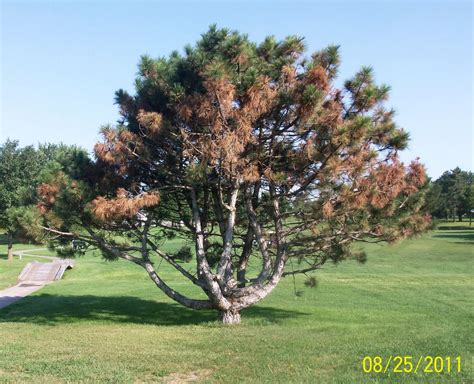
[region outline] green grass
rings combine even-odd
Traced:
[[[16,284],[16,280],[19,274],[23,268],[29,261],[25,258],[22,260],[18,260],[16,257],[13,262],[9,263],[7,259],[6,255],[0,254],[0,290],[11,286]]]
[[[18,276],[26,264],[35,259],[30,257],[23,257],[21,261],[16,255],[11,263],[7,261],[7,243],[6,236],[0,234],[0,290],[16,284]],[[21,250],[38,248],[38,245],[28,244],[15,244],[13,250]],[[37,252],[36,254],[52,255],[52,252]],[[2,233],[1,229],[0,233]]]
[[[328,265],[316,274],[318,282],[317,288],[305,288],[303,276],[296,279],[296,289],[302,293],[296,297],[292,278],[287,278],[263,303],[244,311],[242,325],[230,328],[217,325],[214,312],[197,312],[177,306],[159,292],[141,269],[127,262],[106,262],[92,255],[79,259],[75,268],[65,274],[64,280],[46,287],[32,296],[0,311],[0,382],[58,383],[62,382],[121,383],[159,382],[170,374],[196,374],[205,382],[228,383],[246,382],[279,383],[464,383],[472,383],[473,258],[474,230],[457,223],[445,223],[432,233],[391,246],[368,246],[368,262],[362,265],[349,261],[336,266]],[[376,355],[387,358],[391,355],[462,357],[461,373],[371,374],[362,373],[362,357]],[[195,289],[162,264],[159,269],[173,286],[191,294]],[[18,264],[10,266],[0,258],[0,285],[6,280],[4,269],[18,270]]]

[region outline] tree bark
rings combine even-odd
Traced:
[[[209,309],[213,308],[211,301],[207,300],[203,300],[191,299],[177,292],[171,288],[158,276],[151,263],[144,263],[143,267],[145,268],[153,282],[170,298],[184,306],[194,309]]]
[[[241,320],[240,312],[235,310],[230,309],[226,311],[220,311],[219,314],[219,320],[225,325],[235,325],[240,324]]]
[[[220,258],[217,270],[217,275],[218,279],[222,280],[223,279],[226,283],[232,276],[232,264],[231,260],[233,243],[234,230],[236,214],[236,208],[237,198],[239,190],[239,186],[240,182],[237,180],[233,189],[228,206],[226,206],[229,211],[226,228],[224,235],[223,242],[224,249]]]
[[[259,283],[263,282],[268,276],[270,271],[271,265],[270,257],[268,253],[268,244],[266,240],[263,236],[262,231],[258,223],[256,214],[249,196],[247,196],[246,201],[246,208],[248,213],[248,217],[256,240],[258,244],[260,252],[262,256],[262,269],[257,279]]]
[[[204,282],[206,286],[205,293],[213,303],[215,308],[218,308],[222,310],[227,310],[230,308],[230,304],[223,295],[219,285],[215,280],[215,276],[211,271],[204,250],[204,237],[197,201],[196,192],[193,188],[191,191],[193,217],[195,229],[195,244],[197,263],[197,270],[198,278]]]
[[[8,235],[8,262],[12,262],[13,260],[13,236],[11,232],[9,232]]]
[[[250,224],[249,224],[242,251],[239,261],[237,271],[237,275],[238,287],[241,288],[245,287],[246,281],[246,270],[249,258],[252,250],[253,234],[252,228]]]

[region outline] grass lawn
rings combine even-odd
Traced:
[[[7,261],[7,241],[6,236],[0,234],[0,290],[16,284],[18,276],[26,264],[35,259],[30,257],[23,257],[21,261],[18,257],[14,257],[14,261],[10,262]],[[14,244],[14,251],[19,250],[34,249],[39,247],[36,245],[28,244]],[[50,255],[54,255],[50,252],[45,251],[41,252],[34,252],[37,254]],[[2,233],[1,228],[0,233]],[[41,261],[40,259],[37,260]],[[1,381],[1,374],[0,379]]]
[[[15,257],[14,261],[10,263],[7,260],[6,252],[5,255],[0,248],[0,251],[0,268],[0,290],[16,284],[16,280],[18,276],[23,268],[30,260],[23,258],[23,260],[19,260],[19,259]]]
[[[198,378],[205,382],[228,383],[248,382],[269,383],[472,383],[472,355],[474,230],[465,223],[442,223],[437,231],[391,246],[367,246],[368,260],[363,266],[349,260],[337,266],[328,265],[316,274],[318,284],[316,288],[305,288],[303,276],[296,279],[296,288],[302,295],[295,295],[293,280],[287,277],[265,301],[243,313],[243,324],[235,327],[225,327],[215,323],[215,313],[188,310],[171,302],[157,289],[140,268],[124,261],[106,262],[92,254],[78,260],[75,268],[67,272],[63,280],[42,289],[35,294],[0,311],[0,382],[62,383],[71,382],[147,383]],[[385,374],[363,373],[361,360],[366,356],[380,356],[386,361],[390,355],[412,356],[415,361],[421,356],[461,357],[461,373],[392,373],[390,368]],[[17,261],[9,265],[5,260],[5,247],[0,245],[0,288],[13,283],[22,265]],[[191,293],[195,289],[162,264],[159,269],[173,286]]]

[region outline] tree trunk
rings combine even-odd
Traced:
[[[239,259],[237,271],[237,275],[238,287],[241,288],[245,287],[246,281],[245,282],[246,276],[246,270],[248,262],[252,249],[253,235],[252,228],[249,224],[247,231],[241,255]]]
[[[8,261],[11,262],[13,261],[13,237],[12,233],[8,233]]]
[[[219,314],[219,320],[225,325],[235,325],[240,324],[241,320],[240,312],[230,309],[226,311],[220,311]]]

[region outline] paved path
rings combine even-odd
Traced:
[[[74,262],[71,260],[64,260],[56,257],[36,255],[31,252],[47,250],[45,248],[37,248],[39,249],[19,250],[14,252],[14,255],[20,257],[25,256],[51,260],[47,263],[42,263],[35,261],[28,263],[20,274],[16,285],[0,291],[0,309],[9,305],[53,282],[61,279],[66,269],[74,267]]]
[[[20,260],[21,260],[23,256],[39,258],[53,260],[59,260],[59,258],[58,257],[50,256],[45,256],[34,254],[32,254],[32,252],[45,251],[49,249],[45,248],[33,248],[35,249],[18,250],[13,252],[13,256],[18,256]]]
[[[44,287],[45,283],[36,282],[38,283],[20,283],[12,287],[0,291],[0,309],[9,305],[19,300]]]

